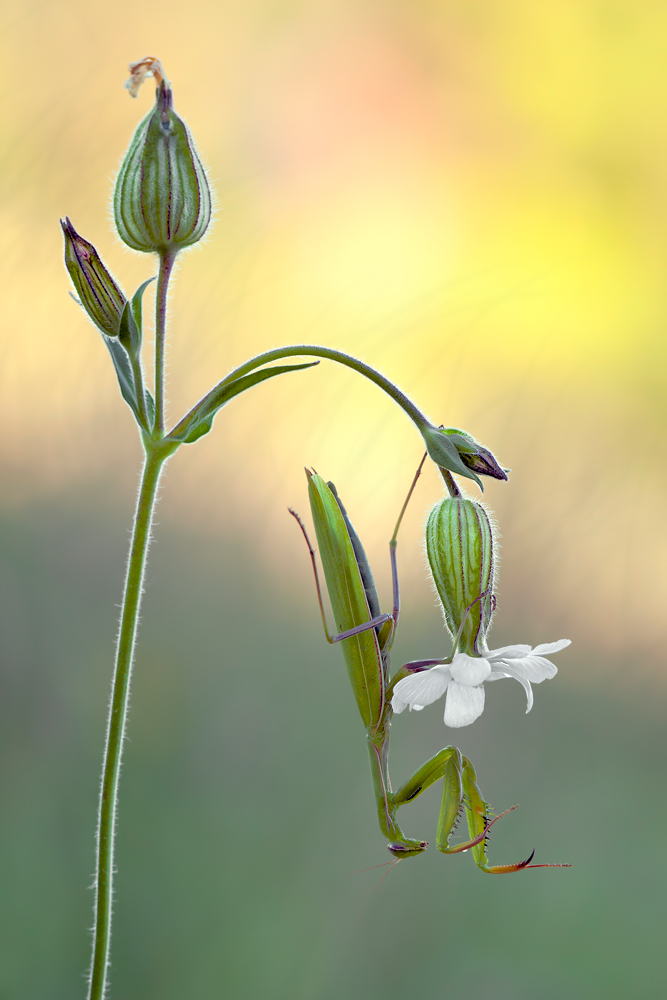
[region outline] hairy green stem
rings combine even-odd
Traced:
[[[451,473],[446,468],[438,467],[444,481],[450,497],[457,498],[462,495]]]
[[[160,255],[156,296],[155,360],[155,421],[154,425],[158,438],[162,438],[164,431],[164,378],[167,302],[168,285],[176,254],[172,251],[164,251]]]
[[[210,396],[211,397],[223,387],[264,365],[287,357],[321,357],[341,364],[355,371],[369,379],[385,392],[404,410],[420,431],[426,427],[430,427],[431,423],[415,404],[386,377],[370,366],[356,358],[343,352],[317,345],[291,345],[275,349],[256,356],[234,370],[199,401],[169,434],[177,435],[179,430]]]
[[[96,893],[93,952],[90,976],[89,1000],[102,1000],[105,993],[111,926],[115,823],[118,783],[123,745],[132,664],[142,592],[143,580],[156,494],[162,467],[170,451],[153,449],[147,453],[137,503],[131,548],[128,562],[108,723],[99,812],[95,889]]]
[[[131,546],[127,567],[104,757],[98,821],[93,940],[93,951],[90,973],[88,1000],[103,1000],[106,990],[110,943],[113,891],[115,824],[118,788],[133,658],[143,587],[143,581],[158,483],[165,460],[176,450],[177,444],[164,441],[164,372],[168,283],[176,254],[165,252],[160,255],[156,298],[155,397],[156,410],[153,436],[144,435],[145,460],[135,514]]]

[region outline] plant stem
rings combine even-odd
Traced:
[[[157,488],[162,468],[169,451],[154,449],[147,452],[136,509],[132,541],[127,569],[105,750],[98,822],[95,913],[93,951],[88,1000],[102,1000],[105,994],[111,926],[115,823],[118,782],[123,745],[133,656],[142,592],[143,579]]]
[[[155,421],[152,438],[144,434],[145,460],[135,514],[132,539],[127,568],[107,729],[98,820],[93,941],[88,1000],[104,1000],[109,958],[113,894],[114,850],[116,807],[134,649],[142,595],[143,581],[158,483],[165,460],[176,450],[177,444],[164,441],[164,377],[167,295],[169,281],[175,257],[174,252],[164,251],[160,256],[156,297],[155,354]]]
[[[169,281],[175,258],[175,252],[164,251],[160,253],[160,260],[156,296],[155,358],[155,428],[158,438],[162,438],[164,433],[164,377],[167,301],[167,294]]]
[[[213,397],[221,388],[264,365],[277,360],[290,357],[321,357],[338,363],[358,372],[373,382],[386,393],[404,410],[420,431],[432,426],[429,420],[414,403],[387,378],[375,369],[358,359],[343,352],[317,345],[291,345],[275,349],[256,356],[235,369],[203,397],[171,431],[170,435],[177,436],[188,420],[202,405],[209,397]]]
[[[356,358],[343,352],[316,345],[291,345],[263,353],[250,360],[228,375],[229,380],[238,378],[265,364],[287,357],[296,356],[307,356],[322,357],[344,365],[365,376],[386,392],[408,415],[419,428],[430,423],[418,407],[387,378],[375,369]]]
[[[462,495],[451,473],[446,469],[439,466],[439,470],[445,483],[447,489],[449,493],[450,497],[457,498]]]

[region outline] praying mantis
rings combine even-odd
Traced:
[[[315,554],[301,517],[290,508],[308,545],[325,635],[329,643],[340,643],[351,684],[366,733],[379,826],[388,843],[388,850],[397,860],[422,854],[429,842],[406,837],[397,820],[398,809],[415,799],[442,778],[443,788],[435,845],[443,855],[471,851],[476,864],[484,873],[501,874],[537,867],[561,867],[550,865],[531,865],[534,852],[524,861],[508,865],[490,865],[487,854],[488,836],[491,826],[511,809],[491,819],[492,808],[480,792],[473,764],[454,746],[445,747],[414,772],[396,791],[392,790],[388,765],[389,737],[393,712],[390,699],[397,681],[431,665],[452,662],[448,659],[414,661],[404,664],[390,680],[389,655],[399,619],[400,601],[396,555],[398,530],[427,456],[423,456],[390,541],[393,603],[392,614],[381,613],[371,570],[363,548],[333,484],[325,482],[316,472],[306,469],[311,509],[326,583],[337,631],[332,637],[327,626]],[[460,844],[450,843],[464,810],[470,839]],[[452,656],[458,646],[455,638]]]

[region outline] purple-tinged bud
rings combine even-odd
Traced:
[[[447,497],[438,503],[429,514],[426,530],[426,543],[429,565],[442,605],[446,624],[453,637],[460,635],[458,650],[472,656],[480,655],[495,605],[493,593],[495,572],[494,543],[493,530],[486,511],[479,503],[462,497]]]
[[[470,435],[463,431],[453,428],[446,428],[441,431],[455,444],[462,462],[468,469],[481,475],[486,475],[499,480],[507,481],[509,469],[503,469],[490,451],[482,446]]]
[[[133,249],[145,252],[173,253],[199,241],[208,227],[211,213],[210,193],[204,170],[191,137],[184,123],[173,110],[170,84],[156,73],[154,66],[152,70],[159,82],[154,108],[138,126],[119,171],[114,194],[114,213],[116,226],[121,239]]]
[[[507,480],[507,470],[501,467],[491,452],[482,446],[464,431],[454,428],[435,427],[427,424],[422,431],[429,456],[440,466],[452,472],[474,480],[482,490],[483,488],[479,475],[486,475],[499,480]]]
[[[68,217],[64,221],[60,219],[65,241],[65,263],[82,305],[90,318],[102,333],[110,337],[116,337],[119,332],[120,322],[127,300],[125,296],[103,264],[94,246],[81,237],[74,228]]]

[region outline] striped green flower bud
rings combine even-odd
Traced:
[[[211,213],[210,193],[204,170],[191,137],[184,123],[173,110],[171,89],[167,81],[161,79],[157,89],[155,106],[138,127],[120,169],[114,192],[114,213],[116,226],[121,239],[133,249],[145,252],[176,252],[199,241],[208,227]]]
[[[116,337],[119,332],[120,322],[127,299],[103,264],[94,246],[81,237],[74,228],[70,220],[66,218],[64,222],[60,219],[65,241],[65,263],[82,305],[90,318],[102,333],[110,337]]]
[[[483,653],[486,634],[489,628],[495,601],[493,595],[495,570],[493,530],[486,511],[479,503],[460,497],[447,497],[438,503],[429,514],[426,531],[426,545],[429,564],[442,605],[446,625],[454,638],[460,633],[458,650],[471,656]]]

